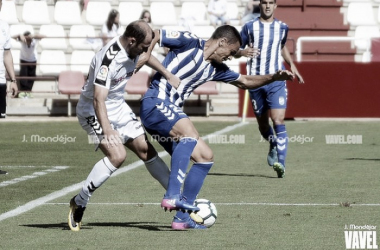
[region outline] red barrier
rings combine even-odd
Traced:
[[[287,83],[288,91],[288,104],[286,118],[305,117],[338,117],[342,118],[349,117],[356,117],[360,118],[371,117],[380,117],[380,82],[379,78],[380,62],[365,63],[345,62],[304,62],[296,64],[306,83],[302,85],[296,81]],[[244,96],[244,91],[239,89],[239,115],[241,118]],[[249,102],[247,117],[254,117],[254,115],[251,104]],[[241,73],[246,74],[245,63],[240,64]]]

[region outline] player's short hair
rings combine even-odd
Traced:
[[[146,26],[146,22],[143,20],[138,20],[130,23],[127,27],[123,35],[126,37],[133,37],[135,38],[137,43],[141,43],[144,42],[145,38],[147,35],[147,29],[143,29],[145,28],[141,25],[145,24]],[[149,27],[149,31],[150,29],[152,33],[152,39],[154,39],[155,33]]]
[[[228,43],[231,44],[238,42],[242,45],[242,40],[240,35],[238,31],[235,27],[228,25],[221,25],[223,26],[219,26],[213,33],[211,37],[211,39],[217,39],[225,37],[226,38]]]

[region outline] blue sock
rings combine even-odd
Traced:
[[[275,125],[274,128],[276,132],[277,137],[276,142],[277,140],[277,153],[279,162],[285,167],[285,162],[287,153],[288,145],[288,137],[285,125],[283,124],[279,125]]]
[[[276,146],[277,145],[276,140],[276,138],[273,132],[273,130],[271,126],[269,126],[269,128],[267,132],[263,133],[261,133],[262,137],[266,140],[269,141],[270,144],[272,148]]]
[[[189,164],[191,155],[198,141],[194,138],[185,137],[187,138],[181,138],[174,150],[172,155],[171,164],[171,171],[169,179],[168,188],[165,196],[169,196],[176,195],[180,194],[181,188],[185,178],[188,165]]]
[[[183,194],[187,199],[188,204],[193,204],[195,200],[203,185],[205,179],[209,171],[213,165],[213,162],[204,162],[202,163],[194,163],[191,168],[187,176],[185,181],[183,190]],[[183,220],[189,217],[189,213],[185,213],[178,211],[175,216]]]

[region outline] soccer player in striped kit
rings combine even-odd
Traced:
[[[261,75],[270,74],[284,68],[282,58],[289,65],[292,72],[297,78],[300,83],[305,83],[292,60],[290,54],[285,45],[287,38],[288,30],[288,26],[284,23],[274,18],[274,12],[277,7],[276,0],[260,0],[260,4],[261,16],[246,23],[242,28],[240,34],[242,38],[242,44],[241,49],[236,55],[236,57],[243,56],[249,57],[247,65],[247,72],[251,75]],[[268,163],[277,173],[278,178],[283,178],[285,175],[285,163],[288,145],[288,137],[284,121],[287,102],[287,90],[285,81],[277,81],[268,85],[255,89],[249,90],[253,108],[258,122],[260,132],[264,139],[268,140],[270,144],[269,152],[267,159]],[[274,132],[269,122],[269,118],[273,121]]]
[[[155,75],[148,90],[141,101],[140,114],[141,120],[145,128],[165,149],[172,156],[171,163],[171,171],[167,191],[161,203],[163,209],[179,210],[172,221],[172,229],[181,230],[189,228],[196,229],[204,229],[205,227],[196,223],[198,218],[194,216],[188,216],[193,211],[198,211],[192,205],[202,186],[205,178],[213,164],[213,152],[205,142],[201,139],[194,125],[182,109],[184,102],[196,88],[208,81],[222,81],[244,89],[249,88],[256,88],[277,80],[293,80],[293,74],[288,71],[279,71],[273,74],[258,76],[252,76],[242,75],[230,70],[223,62],[231,58],[238,52],[241,45],[241,39],[238,31],[230,25],[226,25],[216,28],[210,39],[206,41],[188,32],[171,31],[163,29],[157,30],[151,45],[151,50],[157,41],[161,47],[169,47],[169,51],[162,63],[164,67],[181,80],[179,86],[173,87],[159,72]],[[150,57],[148,63],[158,68],[157,64],[161,65],[154,57]],[[191,159],[194,163],[186,176],[187,168]],[[156,60],[155,64],[150,60]]]

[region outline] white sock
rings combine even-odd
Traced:
[[[158,155],[153,158],[145,162],[144,162],[146,167],[149,172],[164,188],[166,190],[168,185],[169,179],[170,171],[168,167],[162,159],[161,159]]]
[[[82,189],[76,197],[75,199],[75,203],[80,206],[85,207],[86,207],[87,204],[93,192],[103,184],[117,169],[112,164],[107,157],[105,157],[95,164],[92,170],[88,176],[82,188]]]

